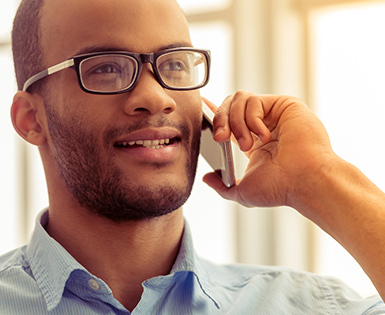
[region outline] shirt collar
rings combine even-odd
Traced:
[[[32,272],[46,302],[48,311],[53,310],[61,301],[66,283],[73,271],[78,270],[86,273],[93,277],[90,273],[71,256],[61,245],[48,235],[44,227],[48,221],[48,210],[45,210],[37,217],[35,229],[30,243],[27,248],[27,258],[30,264]],[[170,273],[172,275],[181,272],[190,272],[194,274],[199,284],[201,292],[211,300],[218,309],[219,305],[213,297],[210,279],[204,266],[204,261],[198,257],[194,250],[191,232],[188,223],[186,222],[179,252],[175,262]]]
[[[200,258],[197,254],[194,249],[193,243],[192,236],[188,222],[185,219],[184,231],[178,255],[176,260],[170,273],[174,274],[178,272],[192,272],[195,276],[203,293],[209,298],[210,298],[217,308],[221,308],[216,299],[214,299],[212,287],[208,273],[207,275],[207,270],[204,266],[204,260]]]
[[[48,235],[44,228],[48,221],[48,209],[39,214],[36,221],[36,225],[32,237],[31,241],[27,248],[27,257],[34,277],[43,295],[46,302],[48,311],[54,309],[61,301],[66,283],[72,272],[76,270],[80,270],[87,272],[61,245]]]

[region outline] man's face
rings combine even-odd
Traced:
[[[135,88],[130,92],[118,95],[94,95],[83,92],[78,85],[75,71],[68,69],[54,75],[47,80],[47,91],[45,100],[50,152],[62,180],[80,205],[100,215],[115,221],[136,220],[159,216],[179,208],[189,196],[194,179],[199,147],[201,120],[201,104],[199,91],[171,91],[163,89],[155,79],[150,65],[146,64]],[[188,30],[183,14],[174,0],[68,0],[63,7],[63,1],[56,0],[46,2],[42,20],[44,59],[48,67],[81,53],[109,50],[120,50],[143,53],[150,53],[174,46],[191,46]]]

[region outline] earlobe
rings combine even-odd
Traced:
[[[43,126],[41,124],[41,117],[38,115],[42,115],[43,101],[38,95],[33,95],[26,92],[22,92],[20,91],[15,94],[12,105],[11,110],[11,117],[13,125],[17,133],[24,139],[28,142],[32,144],[37,146],[41,146],[45,144],[47,139],[45,133]]]

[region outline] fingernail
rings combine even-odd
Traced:
[[[238,144],[241,149],[242,149],[242,147],[244,143],[244,138],[242,137],[238,139],[237,140]]]
[[[252,135],[256,138],[256,141],[262,141],[261,138],[263,135],[257,134],[253,132],[252,131]]]

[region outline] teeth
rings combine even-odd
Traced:
[[[118,145],[124,147],[136,145],[141,145],[147,148],[155,149],[159,149],[170,143],[170,139],[166,138],[168,139],[150,140],[141,140],[126,142],[119,142]]]
[[[144,140],[143,142],[143,146],[146,147],[151,147],[151,145],[152,141],[150,140]]]

